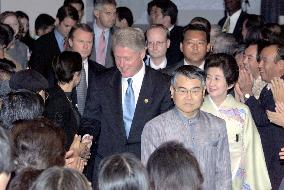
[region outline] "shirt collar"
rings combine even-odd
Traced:
[[[96,23],[96,19],[93,25],[94,29],[94,31],[98,31],[99,32],[99,36],[102,32],[103,31],[107,32],[111,29],[109,28],[107,28],[103,29],[99,27]]]
[[[197,66],[201,69],[204,70],[205,61],[204,61],[200,64],[202,65]],[[192,64],[187,62],[185,58],[184,60],[184,65],[194,65]]]
[[[230,16],[229,15],[227,16],[231,18],[229,19],[238,19],[242,11],[242,9],[241,9],[237,11]]]
[[[134,85],[136,85],[134,84],[138,82],[136,81],[141,81],[141,83],[142,83],[145,73],[145,64],[143,61],[142,67],[134,76],[126,78],[122,77],[123,82],[127,82],[127,79],[132,78],[133,82]]]
[[[164,69],[166,67],[167,63],[167,59],[165,58],[159,65],[155,65],[152,60],[151,57],[149,63],[150,61],[150,67],[156,70],[160,69]]]
[[[183,115],[175,105],[174,111],[184,124],[187,125],[190,123],[190,124],[194,124],[198,122],[200,119],[200,110],[198,111],[196,115],[192,118],[190,118],[190,119]]]

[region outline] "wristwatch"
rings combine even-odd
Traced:
[[[251,95],[247,93],[247,94],[244,95],[245,99],[245,100],[249,99]]]

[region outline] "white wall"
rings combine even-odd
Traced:
[[[212,23],[217,23],[219,19],[223,16],[224,12],[223,4],[223,0],[172,0],[177,4],[179,11],[179,15],[178,20],[180,25],[184,25],[188,23],[193,17],[197,16],[201,16],[207,19]],[[0,6],[1,12],[8,10],[21,10],[25,12],[29,15],[30,19],[30,30],[32,34],[34,31],[34,21],[37,16],[41,13],[45,13],[49,14],[54,17],[55,17],[58,8],[62,5],[64,0],[0,0]],[[147,24],[147,15],[146,11],[147,7],[147,3],[151,0],[117,0],[118,6],[127,6],[133,11],[135,24]],[[85,17],[83,17],[83,21],[92,21],[93,19],[92,13],[93,7],[93,0],[83,0],[85,3]],[[260,14],[260,4],[261,0],[249,0],[251,5],[248,10],[249,14],[250,13]]]

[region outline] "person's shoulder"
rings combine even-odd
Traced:
[[[169,81],[171,77],[165,73],[162,72],[154,69],[148,66],[146,66],[146,73],[151,77],[155,78],[155,81],[167,82]]]
[[[166,74],[170,76],[173,76],[174,71],[180,67],[184,64],[184,60],[183,59],[170,66],[165,68],[166,69],[162,69],[161,72]]]
[[[209,121],[210,125],[211,123],[213,127],[217,125],[214,125],[217,123],[225,125],[225,120],[222,119],[210,113],[200,110],[200,115],[201,113],[202,117],[208,121]]]
[[[155,117],[146,123],[145,127],[147,131],[148,126],[149,127],[154,128],[159,128],[165,125],[166,124],[168,124],[171,119],[172,121],[172,117],[174,113],[174,110],[172,109],[170,110],[165,112]]]
[[[102,71],[106,70],[106,68],[100,64],[90,59],[88,60],[89,66],[89,67],[95,71],[99,72]]]

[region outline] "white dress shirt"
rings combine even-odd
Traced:
[[[228,16],[230,20],[229,30],[228,33],[232,33],[231,34],[233,33],[238,20],[242,11],[241,9],[239,10],[232,15],[230,17],[228,14],[227,18]]]
[[[99,28],[96,24],[96,22],[95,20],[93,25],[94,31],[95,42],[94,46],[95,44],[96,55],[99,53],[97,52],[98,50],[100,37],[103,30],[104,29]],[[105,49],[105,53],[104,51],[105,55],[106,55],[108,43],[108,41],[110,33],[110,29],[109,28],[104,30],[105,42],[106,46]]]
[[[143,80],[145,73],[145,65],[143,62],[143,65],[139,72],[137,73],[133,76],[128,78],[123,78],[123,76],[121,81],[122,87],[122,105],[124,105],[124,100],[126,91],[128,87],[128,84],[127,79],[132,78],[133,81],[132,86],[134,92],[135,100],[135,108],[137,103],[137,102],[141,88]]]
[[[205,61],[203,61],[201,65],[198,67],[203,70],[204,70]],[[189,63],[188,63],[184,58],[184,65],[194,65]]]
[[[156,70],[160,69],[164,69],[166,67],[167,63],[167,59],[165,58],[159,65],[155,65],[152,60],[151,57],[149,63],[150,61],[150,67]]]

